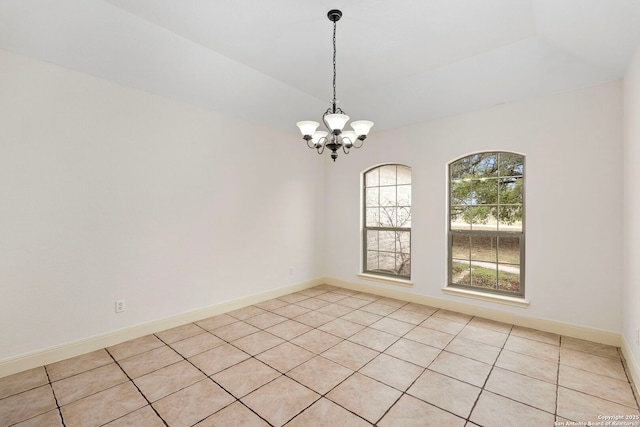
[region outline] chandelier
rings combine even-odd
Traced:
[[[330,10],[327,15],[329,20],[333,22],[333,98],[331,102],[331,107],[323,114],[322,119],[325,126],[330,132],[318,130],[319,123],[314,121],[301,121],[296,123],[302,134],[309,148],[317,150],[318,154],[322,154],[327,147],[331,152],[331,157],[335,163],[338,156],[338,150],[342,149],[345,154],[348,154],[351,148],[361,148],[368,133],[374,123],[370,121],[364,120],[355,121],[351,123],[352,130],[343,130],[350,118],[341,108],[337,107],[338,100],[336,98],[336,23],[342,16],[341,10]]]

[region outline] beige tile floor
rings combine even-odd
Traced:
[[[0,379],[0,426],[247,426],[470,426],[552,426],[556,423],[598,421],[598,415],[638,415],[638,406],[617,348],[501,323],[444,310],[323,285],[255,305]]]

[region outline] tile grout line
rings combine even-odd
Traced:
[[[320,330],[319,327],[325,324],[342,317],[330,316],[335,318],[330,321],[315,327],[298,321],[296,322],[303,324],[312,328],[311,330],[303,333],[294,337],[289,340],[286,339],[285,342],[296,346],[304,350],[309,351],[315,355],[306,361],[295,366],[284,373],[279,371],[281,375],[291,380],[315,393],[319,395],[319,398],[313,401],[313,402],[284,423],[283,426],[285,426],[303,413],[312,406],[319,401],[324,398],[330,402],[349,412],[358,417],[366,422],[370,422],[359,415],[355,413],[341,405],[328,398],[326,395],[355,374],[355,373],[359,371],[354,371],[350,368],[344,366],[332,360],[321,355],[327,351],[341,343],[348,340],[346,338],[338,337],[338,336],[326,331]],[[353,372],[346,377],[341,381],[326,392],[322,394],[306,385],[293,378],[286,374],[316,357],[322,357],[322,358],[351,370]],[[291,340],[303,335],[314,330],[318,330],[336,337],[342,340],[322,351],[322,353],[317,353],[304,348],[295,343],[291,342]],[[289,303],[305,308],[307,308],[296,303],[304,300],[300,300],[293,303]],[[289,320],[296,321],[295,318],[286,318]],[[358,309],[353,309],[350,312],[357,310]],[[316,310],[312,310],[309,312],[318,311]],[[315,298],[315,296],[307,298]],[[337,303],[337,301],[329,304]],[[305,313],[299,316],[301,316],[308,313]],[[265,331],[266,328],[261,330]],[[351,335],[352,337],[355,333]],[[263,362],[258,359],[258,361]],[[327,291],[326,293],[331,291]],[[272,311],[269,312],[273,313]]]
[[[357,372],[366,377],[371,379],[379,383],[397,390],[393,387],[375,378],[370,377],[365,374],[359,372],[360,370],[370,363],[381,354],[385,354],[387,353],[383,353],[390,347],[397,342],[402,339],[406,339],[420,344],[429,346],[430,347],[437,348],[421,342],[412,340],[409,338],[405,338],[405,336],[418,327],[425,321],[430,318],[437,313],[441,309],[438,309],[429,315],[418,324],[414,324],[390,317],[389,316],[394,313],[400,310],[405,306],[410,303],[406,302],[402,305],[394,308],[396,309],[390,312],[385,315],[381,315],[382,317],[364,328],[371,328],[375,330],[390,334],[389,332],[380,330],[370,326],[381,320],[386,318],[414,325],[411,329],[402,335],[397,337],[397,339],[391,344],[387,346],[385,350],[381,351],[374,350],[378,352],[378,355],[372,359],[356,371],[355,371],[350,375],[338,384],[332,388],[332,390],[339,386],[342,383],[352,376]],[[414,397],[406,392],[419,378],[424,372],[428,370],[428,367],[421,367],[423,370],[421,374],[409,385],[405,391],[400,391],[400,395],[388,409],[382,415],[373,425],[375,425],[381,421],[382,419],[404,395],[409,395],[410,397]],[[447,319],[446,317],[442,319],[455,322],[464,325],[462,329],[456,334],[453,336],[455,337],[468,325],[473,318],[472,317],[464,323]],[[450,411],[428,402],[425,402],[424,400],[417,398],[419,400],[451,414],[455,416],[460,418],[460,416],[451,412]],[[369,312],[363,310],[366,306],[373,303],[379,300],[374,300],[362,306],[357,309],[351,311],[362,310],[368,313],[379,315],[380,314]],[[405,362],[413,364],[414,363],[396,357],[392,355],[387,354],[389,356]],[[444,348],[442,349],[437,349],[441,351],[439,351],[438,355],[434,357],[434,361],[444,350]],[[348,340],[347,338],[338,337],[343,339],[343,341]],[[440,318],[440,316],[436,316],[436,318]],[[419,310],[414,312],[419,313]],[[463,420],[468,421],[468,419],[466,420],[462,418]],[[387,304],[381,303],[379,303],[385,305]],[[313,328],[318,329],[319,327]],[[351,335],[352,337],[355,333]],[[365,346],[367,348],[371,348],[366,346]],[[327,392],[328,394],[331,390]],[[429,328],[427,329],[434,330]],[[345,367],[349,369],[351,368]],[[332,401],[333,403],[337,403]],[[338,405],[342,407],[342,405]],[[344,409],[348,409],[343,407]]]
[[[166,342],[161,338],[156,335],[156,337],[165,345],[170,348],[182,357],[184,361],[188,362],[192,366],[206,376],[204,378],[209,380],[219,387],[235,399],[234,402],[228,404],[220,408],[216,411],[208,415],[201,420],[197,421],[194,425],[199,423],[216,414],[237,402],[245,407],[269,425],[273,427],[271,423],[270,423],[265,419],[242,402],[240,398],[237,397],[232,393],[217,382],[211,377],[215,374],[210,375],[212,376],[207,375],[204,371],[197,366],[190,360],[175,350],[170,344]],[[245,361],[255,357],[243,350],[237,347],[230,342],[217,336],[210,331],[205,331],[219,338],[225,343],[233,346],[233,347],[246,354],[249,355],[249,358],[237,363],[218,372],[218,373],[231,368]],[[190,384],[178,390],[177,390],[162,398],[163,399],[189,387],[194,384]],[[157,411],[156,412],[166,425],[166,423]],[[273,379],[267,383],[263,385],[265,385],[273,381]],[[197,383],[205,380],[200,380],[195,383]],[[183,340],[179,340],[175,342],[179,342]],[[244,321],[239,319],[238,319],[238,321]],[[249,393],[247,395],[254,391],[253,390]],[[203,352],[195,354],[201,354]],[[196,356],[192,355],[191,357]]]
[[[468,417],[464,420],[467,422],[471,422],[470,417],[483,391],[487,391],[488,392],[485,387],[491,374],[491,373],[495,367],[498,359],[500,355],[504,349],[509,336],[511,336],[512,334],[513,325],[511,325],[511,327],[508,334],[507,333],[507,338],[501,347],[500,346],[500,351],[496,357],[491,367],[491,369],[485,380],[483,386],[479,389],[481,390],[470,412]],[[507,396],[503,396],[499,394],[496,395],[498,395],[506,398],[512,401],[517,403],[522,404],[536,410],[542,411],[553,415],[555,419],[557,417],[556,410],[554,410],[554,413],[550,413],[546,411],[526,403],[515,400]],[[401,336],[394,342],[396,342],[400,339],[404,338],[409,332],[422,324],[426,319],[424,319],[420,324],[416,325],[412,329]],[[405,304],[403,306],[397,307],[394,311],[387,314],[387,315],[383,316],[383,318],[388,318],[390,314],[394,313],[396,311],[400,310]],[[478,316],[473,316],[472,318],[465,323],[464,322],[464,327],[468,326],[473,318],[477,317]],[[403,395],[407,394],[406,391],[402,392],[401,396],[394,402],[394,406]],[[532,377],[528,375],[522,374],[518,372],[513,372],[520,375],[527,376],[527,377],[539,380],[539,379]],[[452,413],[449,411],[447,411],[444,409],[432,404],[433,403],[426,402],[447,412]],[[556,391],[558,388],[558,377],[556,377],[555,386],[556,384]],[[464,328],[454,335],[454,337],[458,337],[460,333]],[[431,317],[440,310],[435,311],[437,312],[431,314],[427,319]],[[393,405],[385,412],[385,416],[393,406]],[[531,339],[529,338],[524,337],[520,337],[517,335],[512,335],[518,337],[526,339]],[[443,348],[444,349],[440,349],[440,353],[438,355],[442,354],[442,352],[446,350]],[[558,356],[558,370],[559,368],[559,354]],[[427,368],[424,368],[423,372],[424,374],[424,371],[428,370],[428,366]],[[540,342],[542,342],[537,340],[533,339],[532,341]],[[558,344],[558,352],[560,349],[560,344]],[[366,307],[366,305],[359,308],[360,309]],[[557,406],[557,396],[556,398],[556,408]],[[482,328],[485,329],[491,330],[490,328]],[[417,377],[414,381],[414,384],[416,380],[417,382]],[[399,319],[395,319],[391,318],[391,319],[395,320]],[[367,326],[371,328],[371,325]],[[378,352],[381,354],[384,352]],[[458,416],[457,414],[451,414]],[[444,318],[448,321],[449,319]],[[379,382],[378,380],[374,379],[375,380]],[[408,339],[410,338],[406,338],[404,339]],[[367,362],[367,364],[369,363],[371,362]],[[381,382],[383,385],[384,383]],[[422,399],[418,399],[421,400],[422,402]],[[374,302],[376,301],[371,301]],[[383,319],[378,319],[381,320]],[[497,332],[499,331],[494,331]],[[437,355],[436,358],[438,357]],[[465,357],[467,356],[462,356]],[[358,372],[360,371],[355,371]],[[363,375],[365,374],[360,374]],[[557,395],[557,390],[556,393]],[[379,419],[378,422],[380,421]]]
[[[559,341],[558,345],[557,372],[555,384],[556,390],[556,397],[555,401],[556,407],[553,413],[550,412],[527,403],[516,400],[510,397],[487,390],[486,391],[500,396],[517,403],[521,404],[539,411],[545,412],[552,415],[557,419],[557,399],[559,386],[560,350],[561,346]],[[546,381],[523,373],[500,367],[497,368],[508,370],[507,371],[539,381],[551,384]],[[545,344],[545,342],[523,337],[518,335],[513,335],[510,331],[509,336],[513,336],[517,338],[522,338]],[[496,363],[506,344],[506,340],[505,343],[501,349],[500,353],[496,359]],[[534,356],[530,356],[540,360],[547,360]],[[592,396],[591,394],[579,391],[580,393]],[[593,396],[604,400],[608,400],[601,397]],[[495,365],[495,361],[491,371],[492,372]],[[525,354],[518,352],[514,352],[520,354]],[[488,375],[487,382],[490,375]],[[608,402],[617,403],[611,401]],[[485,390],[483,385],[483,390]],[[559,336],[560,340],[561,336]]]
[[[370,422],[361,416],[362,415],[357,414],[345,407],[327,397],[328,392],[329,393],[353,376],[357,371],[352,370],[352,369],[342,365],[339,363],[325,357],[321,354],[333,348],[342,342],[349,340],[347,338],[343,338],[329,332],[319,329],[319,327],[325,325],[323,324],[315,327],[307,324],[304,325],[311,327],[311,331],[308,331],[291,339],[294,339],[305,334],[305,333],[310,332],[314,330],[318,330],[336,337],[343,340],[335,344],[322,351],[322,353],[318,353],[312,352],[314,355],[312,358],[291,369],[285,373],[283,375],[301,385],[312,391],[320,396],[319,399],[316,400],[306,408],[302,411],[297,414],[289,420],[283,425],[285,425],[289,423],[320,400],[323,398],[358,417],[368,423]],[[289,376],[287,373],[306,363],[311,360],[317,357],[321,357],[324,359],[350,370],[352,372],[342,380],[335,385],[331,388],[322,394],[317,392],[317,391],[312,389],[308,386]],[[285,341],[288,342],[299,347],[300,348],[305,349],[294,343],[292,343],[290,339]],[[352,309],[350,312],[345,314],[345,315],[357,310],[351,307],[347,307]],[[326,323],[329,323],[334,320],[343,317],[340,316]],[[291,320],[295,321],[295,318],[288,318]],[[338,300],[333,303],[339,304]],[[343,298],[342,299],[348,298],[348,296]],[[295,303],[291,303],[296,305],[300,306]],[[301,324],[302,322],[297,321]],[[309,298],[314,298],[313,296]],[[352,337],[355,333],[351,335]],[[311,351],[306,349],[304,350]],[[367,348],[369,347],[364,346]],[[321,295],[323,294],[318,294]],[[311,310],[314,311],[316,310]],[[298,317],[300,316],[295,316]],[[354,323],[356,322],[351,322]]]
[[[556,384],[555,390],[556,388],[555,408],[554,413],[555,417],[555,421],[558,421],[559,413],[558,415],[559,397],[559,391],[560,387],[559,384],[560,376],[559,378],[560,370],[560,362],[561,352],[560,350],[562,346],[562,336],[560,336],[558,342],[559,347],[558,354],[557,366],[556,377]]]
[[[403,396],[407,395],[411,397],[414,397],[406,392],[415,384],[415,383],[428,369],[428,367],[433,361],[426,367],[422,368],[422,372],[414,379],[404,391],[401,391],[400,395],[394,402],[382,415],[376,422],[375,425],[377,425],[389,412],[398,402]],[[395,342],[387,347],[387,349],[404,337],[404,336],[398,338]],[[436,357],[435,355],[434,360],[441,354],[444,349],[440,349],[440,351]],[[386,349],[379,354],[385,354]],[[408,363],[412,363],[399,358],[397,359],[402,360]],[[433,313],[427,317],[427,319],[431,317],[434,313]],[[387,355],[391,357],[395,357],[396,356]],[[436,405],[430,405],[437,407]],[[407,334],[411,332],[410,330]],[[443,410],[443,408],[438,408]],[[418,326],[420,325],[416,325],[416,327]],[[422,401],[422,399],[418,399]],[[414,330],[415,328],[411,329]],[[418,366],[420,365],[415,365]]]
[[[441,407],[431,402],[428,402],[418,397],[416,397],[408,393],[408,391],[418,380],[423,374],[427,371],[433,372],[463,383],[476,387],[475,385],[436,371],[429,370],[429,366],[444,352],[446,351],[446,346],[457,337],[463,331],[465,327],[470,325],[471,321],[477,316],[472,316],[468,321],[464,323],[444,318],[442,319],[454,322],[464,325],[456,334],[448,334],[454,336],[447,344],[444,348],[440,349],[424,343],[418,341],[414,341],[420,344],[435,348],[439,350],[439,352],[429,364],[427,367],[422,368],[423,370],[421,374],[416,377],[412,382],[406,389],[405,391],[401,391],[401,395],[387,410],[383,415],[377,422],[380,422],[384,417],[403,396],[407,395],[420,401],[437,408],[443,411],[451,414],[463,420],[467,423],[472,422],[468,419],[473,411],[473,406],[468,416],[464,418],[457,414],[447,409]],[[419,326],[434,315],[441,310],[437,310],[431,314],[420,323],[411,330],[406,333],[398,339],[406,339],[412,341],[410,338],[405,338],[406,335]],[[480,392],[476,401],[478,400],[481,393],[485,386],[480,387]],[[439,332],[446,332],[426,327],[425,328]],[[446,353],[455,354],[462,357],[466,357],[449,351]],[[490,372],[485,380],[485,385],[488,380]],[[407,361],[403,359],[398,359],[404,361],[408,363],[413,363]],[[383,384],[385,384],[380,381],[373,378],[371,378]],[[496,357],[496,361],[499,356],[500,352]],[[388,356],[396,358],[395,356],[389,355]],[[436,316],[436,318],[440,318],[440,316]],[[478,362],[485,363],[480,361]],[[475,408],[475,402],[474,405]]]
[[[321,354],[335,347],[343,342],[347,341],[357,345],[362,345],[348,340],[351,337],[358,333],[359,331],[352,334],[346,338],[336,335],[330,332],[319,329],[320,327],[333,321],[337,319],[341,319],[344,315],[339,317],[331,316],[335,318],[327,322],[314,327],[310,325],[306,324],[304,325],[311,327],[311,330],[318,330],[326,333],[338,338],[342,340],[322,351],[322,353],[311,352],[315,355],[312,358],[290,369],[285,373],[281,373],[281,375],[289,379],[294,381],[302,386],[319,395],[319,398],[315,400],[309,405],[283,424],[284,425],[289,423],[320,400],[324,398],[343,409],[349,412],[363,420],[371,425],[375,425],[375,423],[371,423],[360,415],[356,413],[336,402],[327,397],[328,392],[329,393],[360,371],[364,367],[378,356],[383,353],[374,349],[370,349],[379,353],[362,367],[357,370],[353,370],[350,368],[343,365],[338,362],[329,359]],[[319,393],[315,390],[311,389],[310,387],[287,375],[287,373],[302,365],[315,357],[321,357],[324,359],[337,364],[343,367],[352,371],[349,375],[335,385],[330,389],[324,393]],[[374,300],[364,305],[357,309],[350,307],[352,309],[349,313],[345,313],[345,315],[360,309],[376,301],[378,301]],[[287,342],[298,347],[308,351],[310,351],[301,347],[295,343],[292,343],[291,340],[284,340]],[[307,308],[296,303],[305,300],[301,300],[289,304],[294,304],[303,308]],[[327,305],[334,304],[339,304],[339,299]],[[319,309],[324,307],[324,306],[314,310],[312,308],[310,312],[317,312]],[[318,295],[307,298],[308,299],[317,297],[323,294],[318,294]],[[402,307],[398,307],[392,312],[388,314],[390,314],[400,309]],[[294,339],[306,333],[312,331],[308,331],[291,339]],[[387,317],[388,315],[376,320],[378,321],[383,319]],[[389,386],[373,378],[372,379],[387,386]],[[394,343],[402,338],[400,335]],[[295,318],[289,318],[287,319],[295,321]],[[370,326],[358,325],[364,326],[362,330]],[[366,346],[362,346],[366,348],[371,348]],[[308,313],[305,313],[299,316],[301,316]],[[347,298],[350,296],[345,296],[347,297],[341,299]],[[390,344],[387,348],[390,346],[394,344]],[[266,329],[260,329],[264,331]],[[301,324],[302,322],[297,321]],[[328,291],[324,293],[331,292]],[[359,375],[364,375],[363,373]],[[325,313],[319,312],[323,314]]]
[[[280,315],[271,310],[266,309],[253,305],[263,310],[267,313],[271,313],[288,319],[270,326],[265,327],[261,327],[253,325],[252,326],[256,327],[260,330],[245,336],[250,336],[259,332],[259,331],[263,331],[269,333],[266,329],[289,320],[295,321],[313,329],[300,334],[290,339],[285,339],[276,335],[270,334],[284,340],[283,342],[273,347],[267,349],[255,355],[251,355],[251,354],[238,347],[231,342],[223,339],[224,342],[245,353],[250,356],[249,358],[228,367],[216,373],[217,374],[224,371],[234,367],[250,359],[254,359],[261,363],[278,372],[280,375],[264,384],[254,390],[252,390],[243,397],[245,397],[268,384],[269,384],[282,377],[289,379],[319,395],[320,397],[312,402],[311,404],[296,414],[290,419],[286,421],[283,425],[285,425],[290,422],[298,416],[308,409],[319,400],[323,398],[326,398],[326,394],[338,386],[336,385],[330,390],[323,394],[321,394],[287,375],[286,374],[297,367],[307,362],[306,361],[297,365],[290,369],[286,372],[282,372],[276,369],[257,358],[256,356],[272,349],[276,347],[285,343],[288,343],[304,350],[309,351],[295,343],[291,342],[291,339],[294,339],[304,334],[313,330],[319,330],[326,333],[337,337],[329,332],[323,331],[317,328],[325,324],[322,324],[316,327],[295,320],[295,317],[290,317]],[[295,305],[309,310],[309,312],[301,314],[297,317],[299,317],[308,313],[317,311],[317,309],[310,309],[301,305],[297,304],[298,302],[306,300],[306,299],[315,298],[315,297],[308,297],[304,299],[293,302],[289,302],[282,300],[281,301],[285,302],[289,305]],[[247,406],[241,400],[241,398],[236,398],[236,402],[237,401],[266,422],[271,425],[269,422]],[[242,319],[231,315],[230,316],[236,319],[236,322],[242,322],[251,325],[251,324],[245,321],[249,319],[265,313],[262,313]],[[211,376],[208,376],[213,382],[219,386],[228,393],[235,398],[233,394],[215,381]],[[311,358],[317,357],[321,357],[326,358],[319,353],[311,352],[315,355]],[[352,376],[356,371],[355,371],[339,383],[344,382],[348,378]],[[334,347],[340,343],[340,341],[334,345],[330,347],[323,351],[323,352],[328,350]],[[328,323],[340,317],[330,316],[335,318],[327,323]],[[192,364],[196,368],[206,375],[206,374],[196,366]],[[208,332],[215,335],[214,330]],[[329,302],[328,306],[329,305],[338,302]],[[348,411],[349,410],[337,404],[342,408]],[[344,341],[347,339],[338,337]],[[236,339],[241,339],[245,337],[240,337]],[[361,418],[359,415],[354,413],[357,416]],[[187,358],[186,360],[191,363]],[[334,402],[329,399],[331,402],[336,403]],[[211,413],[208,417],[212,415]],[[356,309],[351,310],[355,311]],[[221,408],[221,410],[225,408]]]
[[[314,330],[318,330],[336,337],[342,340],[324,350],[323,349],[323,353],[333,348],[342,342],[347,341],[346,338],[339,337],[329,332],[318,329],[325,324],[342,317],[330,316],[335,318],[328,322],[319,325],[315,327],[299,321],[296,321],[295,318],[299,317],[312,312],[317,312],[318,309],[310,309],[298,304],[300,302],[311,298],[315,298],[319,295],[323,293],[313,296],[294,302],[288,302],[289,305],[295,305],[299,307],[305,308],[311,310],[307,312],[293,318],[284,316],[289,320],[295,321],[311,328],[312,329],[296,336],[290,339],[284,339],[284,343],[289,343],[297,347],[310,352],[314,354],[311,358],[304,362],[297,365],[290,369],[286,372],[281,372],[262,361],[254,356],[250,357],[257,359],[260,363],[264,363],[271,368],[274,369],[280,373],[279,377],[274,379],[259,387],[256,390],[270,383],[281,377],[285,377],[291,380],[315,393],[320,397],[315,400],[310,404],[284,423],[283,426],[289,423],[320,400],[324,398],[344,409],[367,422],[364,418],[339,404],[326,397],[326,395],[356,373],[358,371],[354,371],[333,387],[325,393],[321,394],[295,379],[287,375],[287,373],[306,363],[310,360],[316,357],[321,357],[332,362],[344,367],[338,363],[321,355],[321,353],[317,353],[304,348],[295,343],[291,342],[291,340],[303,335]],[[266,328],[257,327],[262,331],[269,333],[266,329],[276,325],[272,325]],[[329,305],[338,302],[330,302],[326,305]],[[270,310],[267,311],[271,313],[278,314]],[[269,349],[257,354],[261,354],[271,349]],[[252,390],[248,395],[254,392],[255,390]],[[230,341],[229,344],[234,345]],[[353,312],[357,309],[352,309]],[[351,368],[345,367],[350,370]],[[277,337],[282,339],[282,337]],[[278,347],[276,346],[271,348]],[[331,291],[327,291],[326,293]],[[287,301],[281,300],[285,302]]]
[[[44,364],[43,368],[47,376],[48,384],[51,389],[51,392],[54,398],[56,405],[63,427],[66,427],[61,409],[61,406],[59,405],[57,397],[54,388],[53,390],[53,385],[48,371],[45,365]]]
[[[410,330],[399,336],[396,335],[397,339],[392,343],[387,346],[383,351],[374,350],[378,352],[378,355],[373,358],[334,387],[329,391],[327,393],[339,386],[342,383],[355,374],[356,372],[381,384],[394,389],[400,391],[400,395],[394,402],[377,420],[373,425],[377,425],[386,415],[403,396],[408,395],[413,397],[406,392],[419,378],[424,372],[428,370],[428,367],[419,367],[423,369],[422,370],[421,374],[416,377],[408,387],[404,391],[396,389],[396,388],[385,383],[377,379],[360,372],[360,371],[379,356],[382,354],[384,354],[390,357],[409,363],[413,365],[418,366],[413,363],[397,357],[384,353],[390,347],[402,339],[406,339],[423,345],[429,345],[420,342],[412,340],[409,338],[405,338],[407,334],[414,330],[418,327],[425,321],[430,318],[440,310],[437,310],[428,316],[419,323],[415,324],[401,320],[390,317],[390,315],[400,310],[405,306],[410,303],[407,302],[401,306],[395,307],[396,309],[384,315],[379,319],[364,328],[371,328],[377,331],[395,335],[385,331],[379,329],[373,328],[370,326],[386,318],[410,324],[413,326]],[[363,308],[379,300],[374,300],[369,303],[364,305],[357,309],[352,310],[362,310],[370,314]],[[430,403],[425,402],[446,412],[450,413],[455,416],[459,417],[458,415]],[[437,356],[434,357],[434,361],[445,349],[438,349],[440,350]],[[346,338],[339,337],[348,342],[348,338],[354,336],[357,332]],[[467,326],[469,321],[463,325]],[[379,303],[385,305],[387,304],[381,303]],[[365,345],[366,348],[370,348]],[[372,313],[377,315],[377,313]],[[421,398],[420,400],[424,402]],[[345,367],[349,369],[351,368]],[[342,405],[338,405],[342,407]]]
[[[471,416],[473,413],[480,399],[480,397],[484,391],[491,392],[485,388],[488,381],[492,373],[501,354],[505,347],[508,340],[512,333],[513,325],[512,325],[506,338],[499,351],[483,384],[480,388],[480,392],[477,397],[466,419],[467,423],[476,423],[470,420]],[[510,399],[516,403],[517,401]],[[517,403],[522,403],[521,401]],[[539,409],[538,407],[534,409]]]
[[[470,417],[481,395],[484,388],[484,384],[481,388],[480,386],[480,391],[470,410],[470,411],[466,418],[462,418],[465,420],[465,427],[470,421]],[[451,339],[447,345],[457,337],[458,337],[461,332],[468,326],[475,316],[472,316],[464,325],[454,336],[455,337]],[[463,381],[457,378],[452,377],[448,375],[440,373],[436,371],[429,371],[433,372],[438,373],[452,379],[463,382],[463,383],[468,384],[474,386],[476,386],[465,381]],[[446,346],[444,347],[438,355],[438,356],[428,365],[431,366],[437,357],[445,351]],[[491,373],[491,369],[485,380],[485,385]],[[425,402],[430,404],[439,408],[439,407],[433,404],[434,403]],[[461,417],[459,415],[455,414],[453,414],[459,417]],[[496,361],[499,356],[499,353],[496,359]],[[440,409],[445,410],[444,408],[440,408]],[[428,367],[425,369],[428,370]],[[463,356],[461,357],[465,357],[467,356]],[[423,401],[425,400],[419,399]],[[454,354],[456,353],[451,353]],[[474,360],[476,359],[471,359]],[[494,363],[495,365],[495,360]],[[449,412],[451,411],[446,411]]]
[[[193,363],[193,362],[173,348],[171,345],[180,342],[198,335],[202,335],[204,334],[199,334],[172,342],[171,344],[166,342],[155,334],[152,334],[163,343],[163,345],[169,348],[182,358],[182,360],[154,370],[143,375],[147,375],[151,373],[156,372],[169,366],[172,366],[183,361],[187,362],[196,369],[202,373],[205,377],[205,379],[208,379],[218,386],[227,393],[235,399],[235,401],[221,408],[215,412],[208,415],[205,419],[211,416],[217,413],[231,405],[237,402],[241,404],[246,407],[240,399],[235,397],[232,393],[214,380],[211,376],[216,374],[209,375]],[[222,372],[235,366],[239,365],[240,363],[255,357],[250,354],[226,340],[217,336],[211,331],[202,328],[204,332],[209,334],[218,338],[225,343],[218,346],[212,348],[220,347],[226,344],[233,346],[236,349],[248,355],[249,357],[222,370],[216,373]],[[172,395],[193,385],[194,384],[190,384],[180,389],[176,390],[165,396],[158,400],[160,400]],[[156,413],[162,420],[166,424],[164,420],[160,415],[155,409],[145,396],[145,398],[149,403],[152,407]],[[210,349],[195,354],[189,357],[193,357],[208,351],[212,349]],[[129,357],[133,357],[156,349],[152,349]],[[244,321],[234,317],[237,321],[230,323],[244,322]],[[258,414],[254,412],[254,411],[247,407],[251,412],[255,413],[258,417],[263,418]],[[193,324],[199,327],[201,327],[194,322],[189,323]],[[204,380],[204,379],[195,382],[197,383]],[[263,420],[270,425],[267,420]],[[228,325],[224,325],[219,328],[223,327]],[[204,421],[203,420],[197,421],[199,422]],[[244,338],[241,337],[237,339]],[[246,335],[248,336],[252,334]]]
[[[559,384],[559,373],[560,365],[566,366],[573,369],[581,371],[587,374],[603,376],[610,380],[615,381],[619,381],[624,383],[625,381],[618,378],[612,377],[608,375],[598,373],[558,362],[558,374],[557,381],[558,391],[562,386],[562,388],[602,400],[631,409],[640,410],[640,406],[634,408],[624,403],[617,401],[612,400],[608,398],[597,395],[590,392],[583,391],[577,388],[572,388],[568,386]],[[606,358],[606,357],[591,353],[578,350],[568,349],[570,350],[586,354],[586,355],[595,356]],[[626,382],[630,387],[631,392],[637,406],[637,400],[634,392],[630,382],[628,381]],[[624,365],[621,359],[620,362]],[[607,359],[616,360],[611,358]]]
[[[635,384],[629,372],[627,363],[623,353],[621,347],[617,347],[618,354],[622,363],[626,378],[630,386],[632,394],[636,403],[636,406],[640,412],[640,397],[636,393],[636,389],[634,386]]]
[[[418,327],[423,322],[436,313],[432,313],[419,324],[414,324],[412,328],[402,335],[397,337],[397,339],[390,344],[382,351],[378,352],[379,354],[366,363],[366,364],[359,368],[357,372],[367,377],[384,385],[395,389],[395,388],[375,378],[370,377],[360,371],[370,363],[382,354],[385,354],[390,357],[418,366],[410,362],[385,353],[385,351],[405,337],[409,333]],[[404,391],[400,390],[400,394],[398,397],[377,420],[373,425],[377,425],[397,403],[405,395],[407,390],[414,384],[427,369],[426,367],[419,366],[422,368],[422,372],[418,375]],[[391,318],[390,315],[398,311],[410,303],[406,302],[404,305],[397,307],[397,309],[389,313],[366,327],[364,328],[369,328],[374,324],[383,319],[388,318],[393,320],[402,321],[402,320]],[[372,329],[391,334],[386,331],[382,331],[373,327]],[[358,311],[367,306],[366,305],[358,309]]]
[[[105,350],[107,352],[114,362],[120,369],[140,394],[147,402],[149,407],[155,412],[158,417],[165,425],[165,426],[170,427],[166,422],[160,415],[144,393],[140,389],[138,386],[115,358],[111,352],[106,347]],[[137,408],[135,410],[123,415],[120,417],[116,418],[116,420],[125,417],[134,412],[142,408]],[[111,420],[104,424],[106,424],[115,420]]]

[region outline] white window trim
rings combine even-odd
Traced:
[[[440,290],[445,294],[463,297],[492,302],[519,307],[528,307],[530,303],[523,298],[515,297],[511,297],[504,295],[479,292],[471,290],[452,287],[444,287]]]
[[[379,275],[375,275],[366,273],[359,273],[357,276],[360,278],[368,280],[372,280],[391,284],[400,286],[409,287],[413,287],[413,282],[409,280]]]

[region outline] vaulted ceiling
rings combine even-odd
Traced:
[[[294,122],[304,119],[319,120],[332,96],[332,24],[325,15],[331,9],[341,9],[344,15],[337,25],[337,96],[344,111],[354,119],[373,119],[376,130],[387,129],[516,100],[579,88],[621,78],[640,39],[640,2],[636,0],[393,0],[228,0],[0,0],[0,48],[87,73],[125,85],[235,115],[275,128],[297,132]]]

